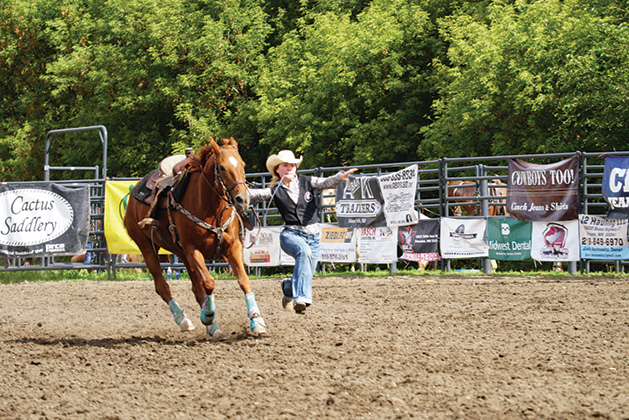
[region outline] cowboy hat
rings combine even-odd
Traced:
[[[273,154],[269,156],[266,162],[266,166],[269,172],[274,175],[274,172],[278,165],[282,163],[290,163],[295,164],[298,168],[301,163],[303,159],[303,155],[298,159],[294,156],[293,152],[289,150],[282,150],[277,154]]]

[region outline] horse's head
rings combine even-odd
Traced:
[[[245,177],[244,162],[241,157],[238,150],[238,143],[232,138],[228,139],[223,139],[221,146],[214,139],[210,139],[210,146],[212,150],[212,155],[215,157],[214,174],[218,182],[225,190],[230,197],[232,205],[240,212],[248,209],[250,204],[248,190]],[[203,165],[207,168],[208,165]]]

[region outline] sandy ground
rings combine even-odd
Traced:
[[[382,278],[316,278],[313,304],[304,316],[282,310],[279,279],[253,280],[257,300],[269,328],[269,334],[260,338],[249,335],[244,297],[235,280],[217,281],[216,303],[222,329],[230,338],[225,342],[213,342],[202,327],[188,281],[170,282],[176,298],[198,327],[192,332],[180,333],[165,303],[154,293],[152,282],[61,282],[0,285],[0,419],[288,419],[315,418],[368,419],[519,419],[629,418],[629,281],[616,279],[544,278],[394,276]]]

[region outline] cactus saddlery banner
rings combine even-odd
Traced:
[[[511,216],[520,221],[555,221],[576,220],[578,216],[578,199],[579,175],[578,168],[579,162],[578,155],[552,164],[534,164],[517,159],[510,159],[507,201],[507,210]]]

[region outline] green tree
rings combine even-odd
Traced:
[[[578,1],[545,0],[536,2],[516,1],[514,5],[494,4],[488,8],[488,24],[461,13],[443,20],[443,37],[450,43],[447,60],[436,60],[434,82],[439,88],[439,98],[434,105],[435,121],[423,129],[426,138],[419,147],[419,153],[431,157],[563,152],[579,150],[590,151],[625,150],[628,131],[626,122],[629,117],[626,93],[629,87],[629,76],[625,70],[629,63],[629,34],[626,24],[601,16],[590,7],[585,7]]]
[[[429,109],[431,88],[426,81],[426,72],[434,50],[434,38],[429,36],[430,24],[427,14],[418,6],[403,0],[375,0],[353,19],[351,13],[314,12],[300,22],[298,29],[285,36],[282,44],[269,50],[256,90],[259,96],[257,121],[262,143],[275,151],[284,148],[290,148],[304,154],[306,166],[353,164],[402,161],[416,158],[415,151],[419,141],[418,132]]]
[[[110,133],[109,176],[137,176],[145,173],[167,154],[180,152],[186,147],[198,147],[210,136],[226,136],[234,111],[248,101],[257,61],[264,48],[269,28],[257,2],[174,0],[165,5],[154,0],[121,0],[73,2],[69,3],[44,0],[27,1],[19,0],[3,9],[2,41],[10,48],[3,52],[1,70],[10,81],[8,96],[17,105],[5,110],[0,147],[0,165],[14,165],[20,158],[13,147],[15,142],[22,142],[25,155],[42,163],[44,135],[50,129],[104,124]],[[82,165],[99,162],[100,148],[78,135],[63,135],[55,140],[51,162],[57,165]],[[18,179],[37,179],[39,174],[24,172]],[[23,65],[12,65],[17,56],[26,61]],[[35,64],[24,73],[32,59]]]

